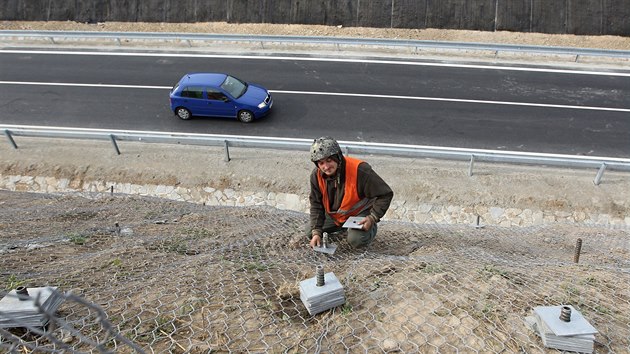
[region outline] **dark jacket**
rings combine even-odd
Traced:
[[[359,197],[374,199],[368,214],[374,216],[376,223],[384,216],[390,205],[393,195],[393,191],[389,186],[371,167],[367,162],[363,162],[358,166],[357,185]],[[318,169],[315,167],[310,176],[310,223],[311,229],[321,235],[325,217],[325,211],[322,201],[322,196],[318,183],[317,177]],[[345,179],[345,159],[338,167],[336,175],[331,177],[325,176],[328,195],[331,203],[331,210],[337,210],[340,206],[344,195]]]

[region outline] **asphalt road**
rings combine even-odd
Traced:
[[[245,57],[158,52],[152,53],[117,53],[35,52],[26,51],[0,51],[0,124],[11,124],[246,135],[303,138],[331,135],[340,140],[507,150],[617,157],[630,157],[630,74],[601,71],[584,72],[551,68],[454,64],[443,62],[359,60],[349,61],[307,57]],[[168,90],[185,72],[226,71],[245,80],[261,84],[271,90],[275,101],[271,115],[249,125],[234,120],[205,118],[182,122],[173,115],[168,106]]]

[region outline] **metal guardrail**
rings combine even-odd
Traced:
[[[472,176],[475,162],[485,162],[519,164],[579,168],[597,168],[598,172],[593,182],[598,186],[606,168],[623,171],[630,171],[630,159],[605,157],[569,155],[506,151],[460,148],[379,143],[338,141],[345,153],[382,155],[419,158],[430,158],[469,161],[468,175]],[[307,151],[313,141],[309,139],[203,134],[93,129],[7,125],[0,124],[0,128],[4,133],[14,149],[18,149],[14,136],[100,140],[111,140],[117,154],[121,153],[117,142],[122,141],[211,146],[219,146],[224,148],[226,161],[230,160],[229,147],[258,148]]]
[[[265,43],[306,44],[317,45],[330,44],[338,48],[352,46],[391,47],[406,47],[415,52],[432,49],[470,51],[470,50],[495,52],[497,54],[501,52],[520,52],[574,56],[576,61],[582,56],[588,56],[622,58],[630,59],[630,51],[622,50],[610,50],[587,48],[535,46],[527,45],[494,44],[459,42],[445,42],[426,40],[408,40],[336,37],[300,36],[273,36],[261,35],[219,34],[176,33],[162,32],[110,32],[76,31],[39,31],[17,30],[1,30],[0,38],[44,38],[55,44],[55,40],[103,39],[116,41],[120,44],[126,40],[181,41],[229,42],[258,43],[263,47]]]

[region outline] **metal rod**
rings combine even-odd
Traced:
[[[582,243],[582,239],[580,238],[578,238],[576,242],[575,250],[574,255],[574,263],[578,263],[579,261],[581,251]]]
[[[229,145],[228,140],[224,140],[224,144],[225,154],[224,160],[225,162],[229,162],[230,160],[229,149]]]
[[[115,149],[117,154],[119,155],[121,154],[117,144],[116,141],[115,136],[112,134],[109,135],[109,136],[112,143]]]
[[[328,234],[329,233],[325,232],[323,234],[322,246],[323,248],[327,248],[328,246]]]
[[[570,322],[571,318],[571,308],[567,306],[563,306],[561,309],[561,312],[559,317],[560,319],[561,320],[565,322]]]
[[[316,286],[321,287],[322,285],[323,287],[325,283],[324,276],[324,270],[323,265],[318,265],[316,269],[317,281]]]
[[[469,177],[473,175],[473,168],[475,159],[475,155],[473,154],[471,154],[469,168],[468,175]]]
[[[475,228],[482,228],[485,226],[480,223],[481,216],[479,215],[477,215],[476,218]]]
[[[599,185],[604,172],[606,168],[606,163],[602,163],[593,182],[595,185]]]
[[[21,301],[26,300],[29,298],[29,293],[27,287],[23,286],[18,286],[15,290],[19,300]]]
[[[14,149],[18,149],[18,147],[15,142],[10,131],[11,130],[5,129],[5,134],[9,140]]]

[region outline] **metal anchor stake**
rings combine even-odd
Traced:
[[[329,236],[327,232],[323,232],[322,237],[322,241],[321,246],[317,247],[317,246],[313,248],[314,251],[324,253],[330,254],[334,254],[337,248],[336,244],[329,243]]]
[[[317,283],[316,281],[316,286],[320,287],[325,285],[324,275],[325,277],[324,269],[323,265],[318,265],[316,269],[316,277]]]

